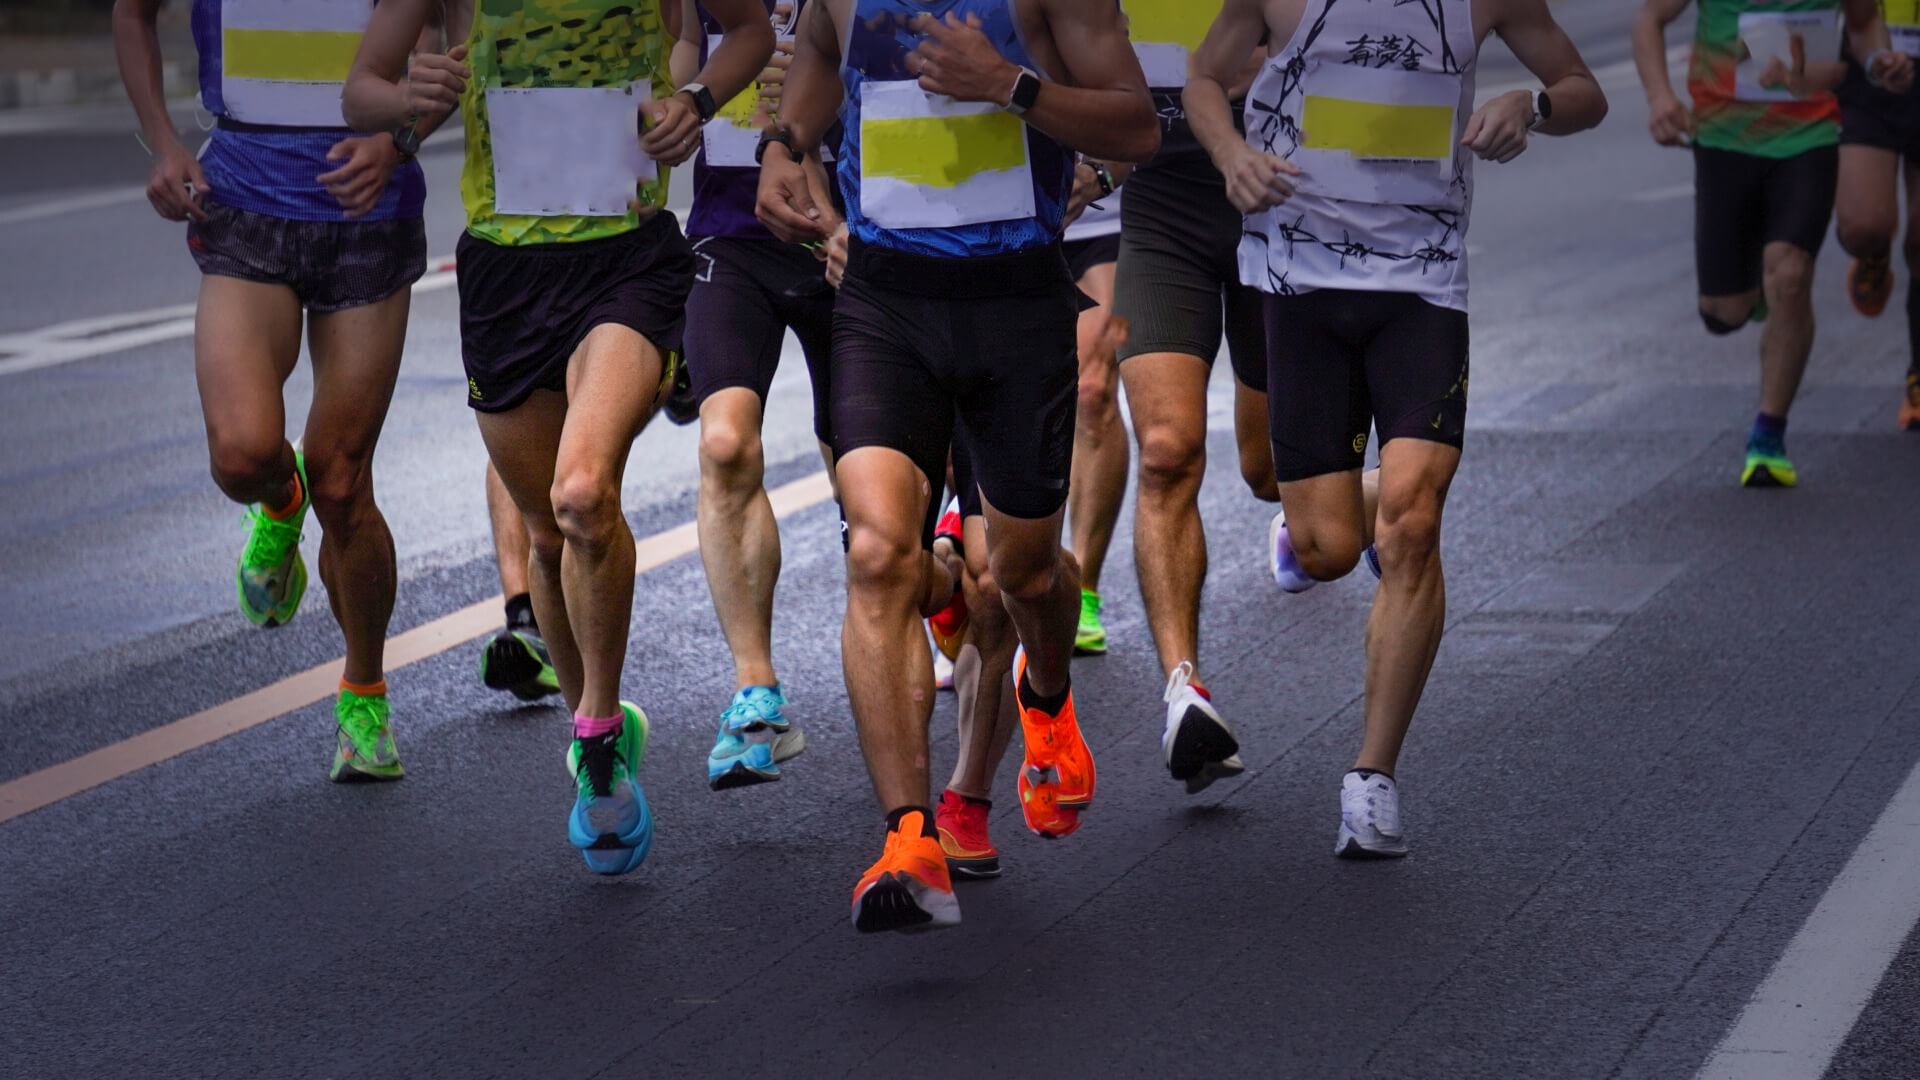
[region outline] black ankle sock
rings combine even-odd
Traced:
[[[922,835],[931,838],[937,838],[937,832],[932,811],[925,806],[902,806],[887,813],[887,825],[890,832],[898,830],[902,821],[907,814],[918,813],[922,815]]]
[[[1030,667],[1023,669],[1018,689],[1019,701],[1022,706],[1038,710],[1050,716],[1057,715],[1066,703],[1070,695],[1070,682],[1062,687],[1056,695],[1043,696],[1034,689],[1029,679]]]
[[[1357,768],[1350,771],[1359,775],[1363,780],[1368,779],[1377,774],[1384,776],[1390,781],[1394,781],[1393,774],[1385,771],[1365,768]]]
[[[506,624],[511,628],[518,629],[537,628],[530,593],[522,592],[508,598],[505,603]]]

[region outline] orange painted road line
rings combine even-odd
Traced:
[[[323,700],[335,693],[343,663],[343,657],[301,672],[224,703],[0,785],[0,824]],[[496,595],[388,639],[385,664],[390,672],[439,654],[497,628],[503,597]],[[698,550],[696,523],[688,522],[636,541],[636,577]],[[829,499],[832,491],[825,472],[817,472],[768,492],[776,517],[783,518]]]

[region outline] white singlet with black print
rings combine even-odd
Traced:
[[[1277,207],[1246,217],[1239,257],[1241,280],[1266,292],[1286,294],[1329,288],[1412,293],[1444,307],[1466,311],[1468,274],[1465,239],[1472,194],[1472,154],[1458,144],[1473,107],[1476,45],[1470,0],[1310,0],[1291,41],[1270,56],[1247,94],[1245,110],[1246,140],[1254,149],[1286,159],[1302,169],[1292,197]]]

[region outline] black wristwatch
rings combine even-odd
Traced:
[[[1102,197],[1112,195],[1117,186],[1111,171],[1104,163],[1092,162],[1091,166],[1096,175],[1096,179],[1100,186]]]
[[[693,102],[698,117],[703,124],[711,119],[718,113],[718,106],[712,94],[704,85],[697,82],[690,82],[676,92],[687,94]]]
[[[796,147],[791,132],[787,129],[778,126],[768,128],[762,135],[755,151],[754,158],[756,165],[762,164],[766,152],[770,145],[779,144],[785,147],[793,162],[799,163],[805,160],[805,154]]]
[[[1007,111],[1017,116],[1023,114],[1037,103],[1041,88],[1041,80],[1038,74],[1030,69],[1022,67],[1012,90],[1009,101],[1005,107]]]
[[[1545,90],[1536,90],[1531,95],[1531,109],[1533,113],[1533,119],[1529,126],[1529,130],[1536,130],[1551,119],[1552,111],[1551,99]]]
[[[421,143],[421,138],[416,128],[417,116],[393,131],[391,136],[395,147],[402,161],[411,161],[417,156]]]

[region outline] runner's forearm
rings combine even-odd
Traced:
[[[707,88],[716,102],[726,103],[748,88],[767,65],[775,46],[775,36],[762,6],[755,0],[736,0],[724,5],[715,0],[708,5],[709,12],[721,23],[722,37],[719,45],[710,55],[693,79]]]
[[[1535,133],[1556,136],[1573,134],[1596,127],[1606,115],[1608,106],[1603,92],[1590,72],[1584,70],[1564,76],[1543,88],[1552,104],[1551,117],[1534,129]]]
[[[1027,124],[1081,154],[1105,160],[1146,162],[1158,151],[1160,131],[1150,96],[1135,90],[1073,87],[1045,80],[1035,104],[1021,117]]]
[[[357,130],[370,132],[395,131],[415,116],[403,81],[409,57],[427,25],[431,0],[386,0],[374,8],[342,93],[342,113],[348,125]]]
[[[1197,140],[1218,167],[1223,160],[1223,156],[1234,151],[1234,147],[1244,145],[1244,139],[1235,128],[1232,119],[1232,107],[1224,87],[1210,75],[1190,75],[1189,82],[1181,98],[1189,126]]]
[[[120,0],[115,4],[112,21],[116,56],[121,77],[149,150],[154,153],[182,145],[166,106],[161,53],[155,23],[158,0]]]
[[[1664,35],[1665,27],[1685,8],[1684,0],[1677,4],[1670,0],[1649,0],[1636,18],[1632,33],[1633,58],[1639,77],[1649,100],[1676,97],[1668,69]]]

